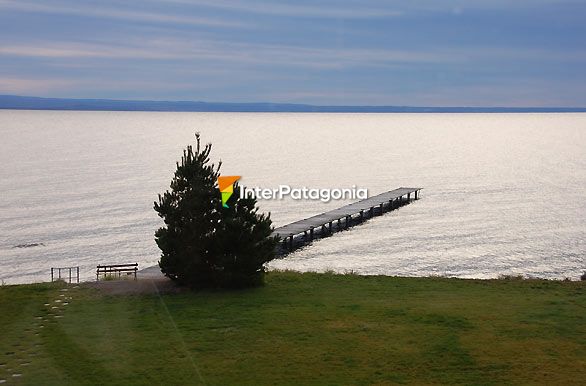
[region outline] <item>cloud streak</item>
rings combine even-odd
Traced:
[[[34,42],[15,45],[4,44],[0,45],[0,56],[58,59],[86,59],[97,58],[121,60],[145,60],[164,61],[173,60],[196,63],[211,62],[239,66],[270,66],[274,65],[314,69],[332,69],[382,67],[415,64],[457,64],[466,65],[477,62],[533,61],[552,62],[558,61],[582,63],[586,62],[586,52],[574,52],[567,54],[551,50],[535,49],[514,50],[503,47],[452,48],[431,50],[405,49],[353,48],[327,48],[230,42],[221,40],[203,39],[196,40],[176,38],[154,38],[145,40],[129,39],[123,44],[113,42],[91,43],[69,42]]]
[[[33,90],[38,93],[46,93],[69,88],[70,87],[78,85],[77,81],[70,79],[58,79],[36,78],[0,77],[0,87],[1,93],[7,94],[11,93],[18,94],[25,94],[29,93]]]
[[[298,2],[290,4],[271,1],[247,1],[243,2],[239,1],[211,0],[169,0],[166,2],[171,3],[201,6],[226,10],[233,12],[259,14],[290,17],[317,18],[348,19],[366,19],[392,17],[401,16],[402,12],[396,10],[374,6],[365,2],[359,3],[353,6],[348,4],[333,3],[318,5],[319,3],[302,4]]]
[[[124,9],[99,6],[62,5],[48,5],[40,3],[33,3],[25,1],[0,0],[0,9],[14,10],[26,12],[69,15],[85,17],[112,19],[131,21],[185,25],[230,28],[251,28],[251,24],[238,21],[206,17],[198,17],[164,13],[147,12],[134,9]]]

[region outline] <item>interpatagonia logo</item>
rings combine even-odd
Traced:
[[[325,203],[335,200],[345,200],[349,199],[354,200],[359,199],[363,200],[368,198],[368,189],[364,188],[360,188],[353,184],[350,188],[310,188],[305,186],[301,187],[292,187],[289,185],[280,185],[275,188],[268,188],[254,187],[250,188],[239,185],[239,192],[240,198],[249,198],[269,200],[280,200],[288,197],[294,200],[319,200]]]
[[[348,188],[310,188],[305,186],[301,187],[292,187],[289,185],[279,185],[275,188],[247,187],[239,185],[239,197],[242,199],[249,198],[267,200],[281,200],[288,197],[294,200],[319,200],[326,203],[332,200],[354,200],[359,199],[363,200],[368,198],[368,189],[357,187],[355,184]],[[224,208],[228,208],[227,202],[234,193],[234,183],[239,180],[242,176],[220,176],[218,179],[218,186],[221,193],[222,204]]]
[[[242,176],[220,176],[217,181],[219,189],[221,193],[222,207],[228,208],[227,202],[232,195],[234,191],[234,183],[239,180]]]

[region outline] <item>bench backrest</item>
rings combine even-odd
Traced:
[[[138,269],[138,263],[133,263],[135,264],[127,264],[105,265],[98,265],[97,268],[97,274],[101,273],[122,272],[136,272]]]
[[[135,263],[131,264],[126,264],[108,265],[98,265],[97,267],[98,269],[105,268],[111,269],[120,268],[132,268],[132,267],[136,268],[138,267],[138,263]]]

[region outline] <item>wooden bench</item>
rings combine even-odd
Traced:
[[[128,275],[134,275],[134,280],[137,280],[138,263],[131,264],[127,264],[107,265],[97,265],[96,278],[98,282],[101,274],[105,278],[111,275],[115,276],[117,274],[119,278],[124,272]]]

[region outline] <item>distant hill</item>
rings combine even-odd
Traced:
[[[234,103],[183,101],[150,101],[128,100],[93,99],[44,98],[24,96],[0,95],[0,109],[47,110],[78,110],[101,111],[157,111],[180,112],[335,112],[368,113],[442,113],[463,112],[467,113],[508,112],[586,112],[586,108],[530,107],[423,107],[401,106],[328,106],[301,104],[269,103]]]

